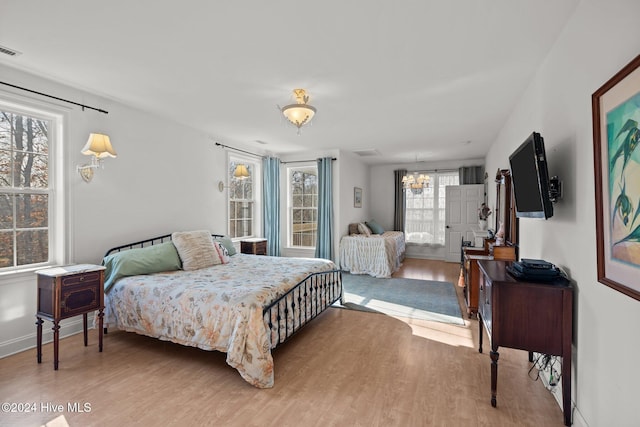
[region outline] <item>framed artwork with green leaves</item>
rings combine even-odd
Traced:
[[[640,300],[640,250],[640,149],[638,145],[640,141],[640,54],[615,75],[592,95],[596,211],[597,255],[598,281],[636,299]]]

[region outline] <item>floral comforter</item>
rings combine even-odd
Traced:
[[[239,371],[246,381],[259,388],[273,387],[274,378],[271,337],[268,326],[263,318],[263,308],[280,297],[310,274],[323,271],[336,270],[336,265],[329,260],[305,258],[287,258],[236,254],[229,263],[193,271],[177,271],[128,277],[118,280],[105,297],[105,325],[185,345],[225,352],[227,363]]]

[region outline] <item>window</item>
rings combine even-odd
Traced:
[[[54,208],[55,201],[52,148],[55,135],[61,133],[56,129],[61,122],[61,117],[17,105],[0,102],[0,271],[11,271],[58,261],[62,252],[54,243],[56,234],[62,234],[63,230],[53,230],[52,225],[56,223]]]
[[[293,247],[315,247],[316,243],[318,191],[317,166],[288,168],[289,192],[289,220],[288,225],[289,245]]]
[[[259,215],[258,208],[256,204],[257,196],[257,180],[259,176],[259,166],[255,161],[242,158],[230,157],[228,165],[229,199],[229,236],[232,238],[239,238],[259,235]],[[234,174],[238,165],[246,165],[249,176],[242,179],[236,178]]]
[[[411,243],[443,246],[445,242],[445,187],[449,185],[459,185],[459,174],[456,170],[450,172],[432,172],[428,174],[430,180],[428,187],[416,192],[406,189],[406,209],[405,228],[406,242]]]

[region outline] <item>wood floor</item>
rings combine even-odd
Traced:
[[[35,348],[0,360],[0,401],[34,405],[31,413],[0,413],[0,426],[38,426],[62,414],[70,426],[191,426],[204,425],[227,426],[490,426],[563,426],[562,412],[552,395],[540,381],[533,381],[528,374],[530,366],[525,352],[506,349],[500,351],[497,408],[490,406],[490,362],[488,351],[478,353],[477,320],[465,317],[465,327],[434,322],[402,320],[379,314],[331,308],[298,333],[292,340],[275,350],[275,387],[261,390],[248,385],[233,368],[225,364],[225,354],[185,347],[125,332],[111,331],[105,336],[104,353],[97,352],[97,331],[90,331],[88,348],[83,346],[81,334],[60,341],[60,370],[53,371],[52,344],[43,346],[43,364],[36,364]],[[460,265],[435,261],[406,259],[402,269],[393,276],[457,282]],[[464,309],[461,289],[456,286],[460,303]],[[85,412],[73,411],[74,405]]]

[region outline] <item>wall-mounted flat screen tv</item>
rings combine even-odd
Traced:
[[[533,132],[509,157],[517,217],[538,218],[547,219],[553,216],[553,206],[550,198],[549,187],[549,180],[545,150],[543,137],[538,133]]]

